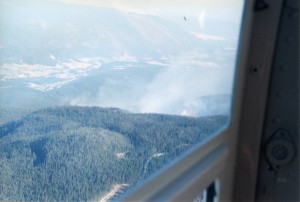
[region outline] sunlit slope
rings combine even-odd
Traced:
[[[133,185],[145,178],[171,160],[177,157],[197,142],[200,142],[222,128],[229,120],[224,116],[193,118],[156,114],[133,114],[116,108],[78,107],[58,107],[40,110],[30,114],[16,121],[10,122],[0,127],[0,200],[9,200],[42,201],[46,200],[67,201],[92,200],[107,192],[115,184],[128,184]]]

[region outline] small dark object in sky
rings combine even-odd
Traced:
[[[185,16],[184,17],[185,22],[187,20]]]

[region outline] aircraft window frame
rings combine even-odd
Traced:
[[[264,105],[266,97],[258,98],[253,96],[257,90],[261,96],[267,90],[268,82],[269,69],[261,74],[261,69],[256,66],[257,63],[268,66],[272,58],[272,52],[274,48],[271,42],[276,39],[276,19],[271,25],[271,29],[264,33],[262,37],[253,44],[253,39],[256,31],[253,27],[253,22],[259,21],[259,18],[265,14],[257,13],[256,6],[259,0],[245,0],[244,7],[243,17],[238,47],[238,53],[236,59],[236,68],[231,110],[232,111],[229,125],[222,131],[209,137],[162,170],[156,173],[151,178],[131,192],[123,196],[122,200],[127,201],[193,201],[204,190],[211,186],[212,183],[217,182],[217,196],[220,201],[231,201],[233,196],[235,186],[240,185],[241,181],[236,180],[242,172],[240,170],[238,174],[234,172],[238,170],[236,164],[240,157],[239,150],[244,149],[238,144],[243,136],[253,137],[251,133],[255,132],[254,136],[256,141],[260,136],[256,134],[262,129],[258,128],[262,126],[264,111],[264,107],[258,108],[263,111],[258,114],[259,118],[252,127],[258,126],[254,131],[245,123],[255,117],[257,110],[253,110],[253,113],[248,117],[244,109],[251,100],[255,100],[255,103],[260,106]],[[264,64],[260,62],[266,58],[259,50],[254,54],[256,48],[260,48],[258,41],[263,41],[268,36],[269,32],[273,34],[267,42],[269,46],[260,49],[267,49],[267,62]],[[272,17],[272,12],[277,12],[283,0],[275,3],[276,7],[267,14]],[[263,27],[269,21],[265,20],[259,25]],[[247,178],[251,178],[248,171],[244,174]],[[258,82],[256,86],[251,87],[252,82]],[[263,84],[262,89],[256,89],[258,85]],[[255,179],[250,182],[251,186],[255,185]],[[247,108],[250,110],[257,105],[252,106]],[[250,187],[242,186],[242,190]],[[249,56],[252,52],[254,59]],[[255,57],[259,61],[255,63]],[[251,93],[246,92],[250,88]],[[268,3],[272,0],[266,0]],[[258,148],[254,147],[252,150]]]
[[[192,201],[215,180],[225,168],[225,164],[230,160],[232,164],[234,158],[229,158],[229,147],[228,143],[232,142],[236,138],[232,134],[236,134],[238,129],[238,123],[240,100],[242,87],[237,85],[237,83],[243,83],[242,74],[245,72],[236,69],[235,82],[233,92],[233,103],[231,109],[231,117],[230,122],[223,131],[216,135],[214,135],[202,142],[198,147],[187,153],[179,159],[171,164],[166,168],[152,177],[148,182],[123,198],[124,201]],[[241,31],[236,62],[236,66],[242,66],[247,54],[245,51],[248,44],[248,40],[247,31],[249,33],[250,23],[245,24],[245,21],[249,21],[251,12],[247,12],[254,2],[246,1],[244,7]]]
[[[275,2],[267,1],[268,5],[275,4],[275,6],[271,5],[266,14],[258,13],[265,9],[259,10],[259,1],[251,0],[245,1],[237,59],[236,64],[236,72],[234,85],[232,111],[231,121],[228,127],[217,135],[213,136],[172,164],[151,178],[148,182],[137,188],[122,199],[124,201],[192,201],[215,180],[219,181],[220,192],[217,196],[219,201],[232,201],[233,199],[250,200],[255,198],[255,183],[255,179],[250,180],[250,184],[246,183],[242,186],[241,181],[245,182],[245,180],[235,174],[240,150],[241,145],[237,144],[243,136],[245,131],[249,137],[252,130],[246,126],[242,129],[240,125],[254,118],[243,114],[244,108],[250,109],[257,106],[263,110],[266,99],[266,93],[262,94],[268,88],[268,80],[270,73],[270,66],[272,59],[277,30],[278,26],[278,22],[282,1]],[[245,97],[249,99],[257,90],[252,88],[252,94],[245,93],[246,87],[251,88],[251,83],[247,82],[249,77],[253,77],[253,72],[248,69],[253,64],[261,64],[267,62],[265,74],[261,77],[258,76],[256,82],[263,85],[259,91],[263,96],[257,98],[253,106],[249,105],[249,100],[245,102]],[[259,137],[264,115],[264,110],[257,114],[260,121],[254,125],[249,125],[257,128],[254,135]],[[261,42],[265,39],[269,39],[262,45],[267,45],[261,50],[265,57],[254,53],[261,46]],[[250,194],[243,198],[239,198],[247,188],[251,188]],[[252,176],[248,173],[244,173],[249,181]],[[275,20],[267,26],[268,20],[275,18]],[[261,26],[265,26],[259,34]],[[256,70],[255,74],[260,74]],[[256,144],[260,144],[259,140]],[[258,28],[252,29],[257,26]]]

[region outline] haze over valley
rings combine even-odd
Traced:
[[[1,24],[0,63],[1,92],[0,104],[4,107],[40,108],[58,105],[100,106],[121,108],[136,112],[148,112],[165,113],[200,116],[219,113],[220,114],[228,113],[233,77],[233,71],[238,29],[237,25],[230,22],[222,21],[211,18],[204,18],[199,21],[199,16],[183,16],[170,17],[155,16],[128,12],[111,8],[97,8],[79,5],[70,5],[66,7],[64,3],[51,2],[47,8],[40,3],[36,3],[30,6],[20,5],[13,1],[1,1],[2,7],[9,12],[4,12]],[[210,112],[208,104],[201,98],[224,95],[223,104],[216,104],[221,107]],[[227,29],[220,27],[221,22]]]
[[[127,7],[122,4],[114,5],[106,0],[106,7],[93,1],[53,0],[38,1],[34,0],[0,0],[0,194],[0,200],[9,201],[69,201],[108,200],[116,199],[121,195],[179,157],[187,151],[216,134],[230,122],[231,94],[234,80],[235,62],[240,22],[224,18],[225,14],[218,16],[208,8],[202,8],[197,12],[188,12],[161,6],[156,9],[141,4],[134,1]],[[215,6],[214,2],[206,5]]]

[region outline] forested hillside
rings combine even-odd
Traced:
[[[19,108],[0,108],[0,126],[6,123],[7,122],[16,120],[20,118],[21,118],[27,114],[28,114],[34,110]]]
[[[60,107],[44,109],[31,113],[15,121],[8,122],[0,126],[0,200],[23,201],[72,201],[95,200],[108,191],[115,184],[127,183],[132,186],[180,155],[194,144],[201,141],[222,128],[229,121],[227,116],[219,116],[195,118],[157,114],[135,114],[115,108],[83,107],[65,107]]]

